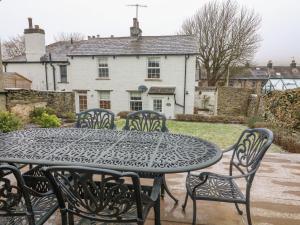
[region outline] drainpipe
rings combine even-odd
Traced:
[[[49,90],[48,81],[48,73],[47,62],[45,62],[45,74],[46,86],[46,90]]]
[[[51,68],[52,66],[53,76],[53,83],[54,91],[56,91],[56,71],[55,67],[52,63],[52,57],[50,52],[49,55],[49,59]]]
[[[186,87],[187,71],[187,61],[189,57],[189,55],[185,55],[185,61],[184,76],[184,88],[183,103],[183,114],[185,114],[186,102]]]

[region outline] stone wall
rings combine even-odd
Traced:
[[[6,109],[6,96],[4,91],[1,92],[0,90],[0,111],[5,111]]]
[[[75,112],[75,98],[73,92],[58,92],[46,91],[24,90],[7,90],[6,95],[6,102],[7,110],[11,111],[19,116],[24,120],[28,120],[29,113],[36,107],[42,107],[47,106],[53,108],[56,112],[58,116],[62,116],[64,113],[71,112]]]
[[[243,88],[223,87],[219,87],[218,90],[218,104],[217,109],[218,115],[240,116],[246,116],[248,111],[249,99],[250,95],[254,93],[254,90],[250,89]]]

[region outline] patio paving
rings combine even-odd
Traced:
[[[300,154],[276,153],[268,153],[265,157],[259,170],[255,178],[252,188],[251,207],[253,224],[258,225],[300,225]],[[181,206],[184,200],[185,194],[185,180],[186,174],[173,174],[167,176],[167,180],[169,187],[174,195],[179,198],[179,204],[175,206],[173,201],[167,196],[161,202],[161,213],[162,225],[182,225],[191,224],[192,218],[192,203],[190,199],[185,212],[182,211]],[[233,204],[203,201],[197,201],[197,224],[206,225],[242,225],[247,224],[245,215],[239,216]],[[230,156],[227,153],[220,162],[207,170],[220,173],[227,174]],[[55,219],[54,215],[45,225],[60,225],[60,218],[58,212]],[[151,212],[145,225],[154,225],[153,212]]]

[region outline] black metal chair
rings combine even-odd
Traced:
[[[77,114],[77,117],[76,128],[84,128],[103,129],[115,129],[116,127],[114,123],[114,117],[115,117],[114,113],[110,111],[105,109],[98,108],[96,109],[91,109]]]
[[[51,183],[56,194],[59,203],[62,219],[62,224],[86,223],[91,224],[98,222],[111,223],[144,224],[146,218],[151,207],[154,207],[155,217],[156,224],[160,224],[160,211],[159,195],[161,178],[157,177],[154,181],[153,187],[149,187],[147,194],[142,191],[147,190],[140,186],[139,176],[135,173],[130,172],[126,173],[118,172],[117,171],[86,167],[71,167],[63,166],[61,167],[55,167],[43,168],[43,171]]]
[[[123,130],[141,131],[150,132],[168,132],[168,129],[166,125],[166,117],[163,115],[154,111],[148,110],[143,110],[139,111],[133,112],[127,115],[125,126],[124,125]],[[167,185],[165,175],[163,175],[163,182],[161,190],[161,196],[164,197],[164,191],[166,191],[169,196],[174,200],[176,205],[178,203],[178,199],[176,199],[170,191]],[[156,174],[148,173],[139,173],[140,177],[145,178],[151,178]]]
[[[51,215],[55,212],[58,207],[57,201],[55,195],[49,190],[44,190],[44,193],[40,193],[30,188],[26,185],[24,180],[19,170],[15,167],[11,165],[1,165],[0,168],[0,225],[22,225],[26,224],[33,225],[41,225],[45,223]],[[7,174],[8,172],[9,176],[2,175]]]
[[[145,131],[150,132],[154,131],[163,132],[168,132],[168,128],[166,126],[166,117],[163,115],[159,113],[149,110],[140,110],[142,111],[138,111],[130,113],[127,116],[125,125],[123,129],[124,130],[125,130]]]
[[[186,196],[185,201],[182,207],[185,209],[189,195],[193,201],[193,224],[196,224],[196,200],[203,200],[225,202],[234,203],[239,214],[242,215],[242,212],[237,204],[242,204],[246,205],[246,209],[248,224],[251,225],[250,204],[250,192],[253,180],[263,158],[266,152],[272,143],[273,139],[273,134],[270,130],[262,128],[258,128],[256,129],[248,129],[243,132],[236,144],[235,144],[223,152],[233,151],[230,163],[229,176],[216,174],[209,172],[203,172],[198,175],[188,174],[186,182],[187,193]],[[240,178],[244,178],[246,183],[246,189],[245,194],[241,190],[235,180]],[[234,168],[242,174],[239,175],[233,175],[233,170]]]

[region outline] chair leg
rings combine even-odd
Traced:
[[[249,200],[246,204],[246,209],[247,217],[248,225],[252,225],[251,216],[250,207],[250,203]]]
[[[155,203],[154,208],[155,221],[155,225],[159,225],[161,224],[160,221],[160,199],[158,198]]]
[[[184,204],[182,206],[183,212],[185,209],[187,204],[188,198],[188,193],[186,193]]]
[[[236,203],[235,202],[235,206],[237,210],[239,215],[242,215],[243,213],[242,209],[241,211],[238,204]]]
[[[61,224],[64,225],[68,225],[68,220],[66,211],[62,211],[61,209]]]
[[[165,175],[163,177],[163,185],[162,185],[167,194],[175,201],[175,205],[176,204],[178,203],[178,199],[176,199],[170,191],[167,185]]]
[[[196,209],[197,211],[196,206],[196,201],[197,200],[193,199],[193,220],[192,224],[195,225],[196,225],[196,218],[197,212]]]

